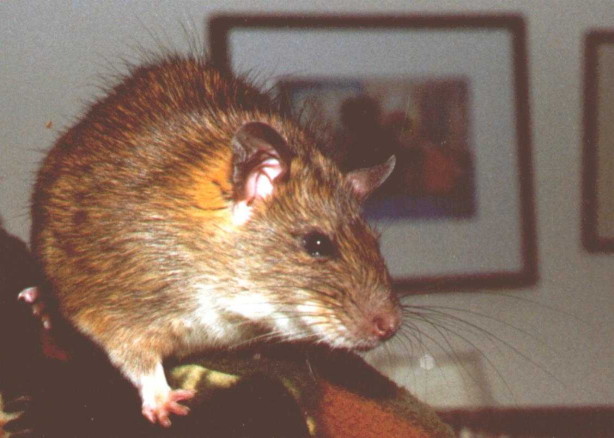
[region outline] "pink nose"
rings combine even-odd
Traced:
[[[393,313],[380,313],[373,316],[372,321],[372,331],[380,340],[384,341],[390,339],[397,331],[400,325],[400,317],[396,313],[392,312]]]

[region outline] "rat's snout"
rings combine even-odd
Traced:
[[[371,327],[372,332],[379,340],[384,341],[389,339],[396,333],[400,326],[401,321],[399,315],[395,312],[391,313],[381,312],[373,316],[371,322],[372,326]]]
[[[391,304],[391,305],[378,308],[374,308],[367,312],[365,316],[366,324],[365,330],[369,337],[374,338],[381,342],[385,341],[393,337],[401,325],[401,313],[397,305]]]

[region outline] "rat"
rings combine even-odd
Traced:
[[[190,409],[183,403],[195,393],[168,387],[162,360],[214,349],[238,348],[255,342],[305,342],[354,351],[370,350],[392,337],[401,325],[401,310],[375,233],[361,216],[361,203],[393,172],[394,156],[379,165],[343,173],[325,152],[326,145],[317,127],[296,122],[269,93],[263,92],[246,79],[223,73],[201,56],[166,55],[134,67],[87,110],[75,125],[64,131],[44,159],[33,191],[31,244],[61,315],[105,352],[113,365],[139,390],[143,415],[153,423],[170,426],[170,415],[186,415]],[[35,290],[30,290],[27,301],[36,300]]]

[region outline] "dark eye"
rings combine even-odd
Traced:
[[[316,258],[330,257],[336,254],[336,247],[329,237],[323,233],[318,231],[312,231],[304,236],[303,241],[303,246],[307,253]]]

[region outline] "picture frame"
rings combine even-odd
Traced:
[[[249,72],[294,109],[296,102],[314,106],[320,114],[337,113],[323,123],[352,139],[343,104],[352,105],[365,96],[369,107],[377,108],[373,132],[393,132],[394,151],[419,152],[421,165],[413,168],[413,160],[397,159],[400,181],[409,181],[411,175],[421,175],[414,183],[398,184],[366,209],[374,225],[381,231],[381,248],[397,289],[404,293],[526,287],[537,282],[537,256],[533,196],[525,21],[521,15],[409,15],[399,16],[251,15],[226,14],[212,17],[208,23],[208,38],[211,61],[224,72],[235,74]],[[338,161],[350,168],[359,149],[347,149]],[[466,177],[462,185],[445,173],[446,168]],[[402,141],[400,133],[410,132],[412,140]],[[393,131],[393,127],[412,125],[411,129]],[[339,139],[332,150],[343,149]]]
[[[584,127],[582,207],[582,240],[585,250],[594,253],[614,253],[614,193],[612,189],[614,185],[614,131],[609,120],[614,116],[614,108],[607,100],[614,102],[614,36],[614,30],[594,30],[586,34],[584,52],[584,108],[583,121]]]

